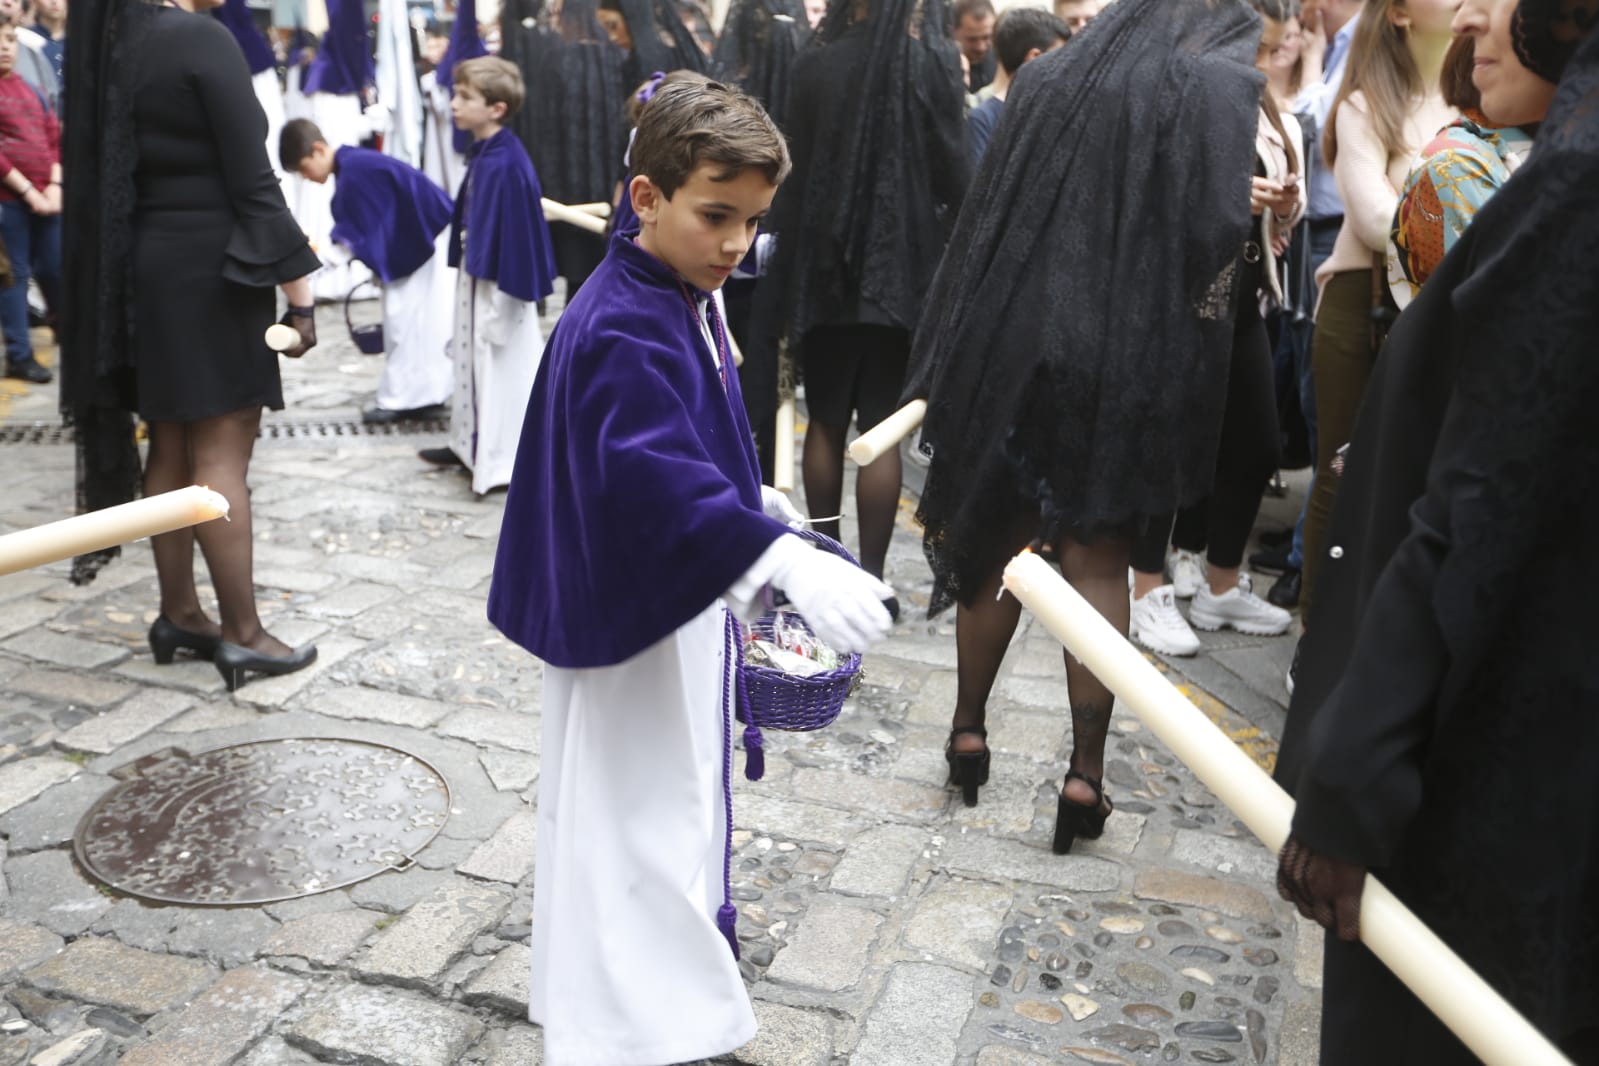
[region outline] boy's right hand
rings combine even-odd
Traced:
[[[789,552],[772,583],[782,589],[816,634],[836,650],[843,652],[863,652],[887,635],[894,623],[883,601],[895,594],[884,582],[836,555],[812,548],[797,538],[792,538],[799,550]]]

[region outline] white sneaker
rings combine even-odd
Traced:
[[[1162,585],[1141,598],[1132,600],[1130,622],[1130,637],[1154,652],[1177,656],[1190,656],[1196,654],[1202,645],[1178,610],[1171,585]]]
[[[1190,611],[1190,621],[1193,626],[1209,631],[1214,631],[1227,627],[1249,635],[1272,636],[1284,633],[1291,623],[1292,617],[1288,611],[1270,604],[1252,593],[1249,574],[1241,574],[1237,586],[1220,596],[1213,594],[1207,584],[1201,587],[1194,598]]]
[[[1167,557],[1167,568],[1171,578],[1175,596],[1181,599],[1192,599],[1205,583],[1205,566],[1203,560],[1198,553],[1180,549],[1173,549]]]

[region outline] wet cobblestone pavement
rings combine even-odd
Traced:
[[[284,369],[288,411],[271,414],[253,466],[257,589],[265,623],[287,642],[318,641],[314,667],[226,692],[214,667],[191,658],[156,667],[144,639],[158,599],[149,549],[137,544],[86,589],[67,584],[64,563],[0,581],[0,1066],[301,1066],[315,1062],[402,1066],[532,1066],[541,1060],[539,1033],[525,1018],[541,676],[538,664],[499,636],[482,617],[503,497],[475,498],[464,478],[415,459],[440,433],[297,432],[296,425],[357,423],[382,368],[353,350],[335,313],[321,312],[322,348]],[[1117,710],[1107,755],[1107,789],[1118,807],[1102,838],[1057,858],[1048,847],[1070,736],[1059,647],[1024,619],[990,704],[993,774],[975,809],[946,788],[942,748],[955,691],[953,619],[918,620],[930,587],[917,536],[907,520],[890,551],[889,579],[912,610],[866,665],[864,681],[834,726],[815,734],[769,734],[764,780],[736,778],[734,884],[745,973],[762,1027],[756,1041],[721,1062],[771,1066],[1033,1066],[1049,1063],[1314,1063],[1321,942],[1272,891],[1273,859],[1133,717]],[[76,823],[128,765],[153,754],[291,737],[336,737],[392,746],[424,757],[451,783],[450,819],[410,866],[328,892],[257,907],[153,906],[88,879],[71,853]],[[1205,634],[1202,655],[1161,665],[1255,759],[1269,765],[1282,720],[1281,680],[1291,641]],[[65,517],[71,502],[72,448],[6,439],[0,533]],[[0,429],[55,420],[53,389],[9,390]],[[1284,525],[1300,495],[1269,501],[1263,525]]]

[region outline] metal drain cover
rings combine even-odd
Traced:
[[[412,754],[387,746],[345,739],[309,738],[245,743],[196,754],[166,748],[117,771],[125,780],[100,798],[80,821],[74,841],[78,859],[90,873],[118,891],[149,900],[190,905],[233,905],[270,903],[344,887],[391,869],[405,869],[442,828],[450,811],[450,787],[436,768]]]

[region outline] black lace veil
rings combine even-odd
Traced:
[[[913,329],[969,179],[962,85],[957,49],[947,34],[947,9],[942,0],[833,0],[819,28],[795,60],[785,123],[795,168],[774,202],[771,227],[779,236],[777,253],[757,300],[758,318],[795,344],[813,324],[870,321]]]
[[[935,577],[934,613],[973,591],[1016,549],[1002,516],[1041,515],[1045,538],[1125,532],[1206,493],[1213,477],[1232,335],[1233,265],[1247,241],[1251,221],[1248,194],[1263,79],[1254,66],[1261,21],[1242,0],[1118,0],[1073,42],[1022,67],[955,229],[916,336],[905,395],[930,401],[921,439],[933,456],[919,512]]]
[[[133,59],[154,12],[144,0],[76,0],[67,12],[74,59],[67,65],[62,153],[63,171],[71,177],[64,185],[63,253],[63,304],[59,316],[62,416],[75,429],[78,513],[128,502],[139,495],[141,473],[132,412],[131,338],[132,234],[136,153],[132,115],[134,80],[141,65]],[[72,570],[73,583],[86,584],[121,551],[115,547],[76,558]]]
[[[1512,18],[1513,42],[1519,58],[1527,68],[1550,82],[1559,82],[1562,74],[1584,40],[1599,24],[1599,0],[1522,0]]]
[[[709,67],[709,62],[697,39],[678,13],[671,0],[615,0],[606,4],[620,10],[626,20],[633,43],[633,49],[624,68],[630,93],[655,71],[668,72],[685,69],[705,74]]]
[[[710,62],[712,75],[725,82],[735,85],[760,102],[781,129],[785,121],[791,73],[796,54],[810,33],[803,8],[797,0],[732,0]]]

